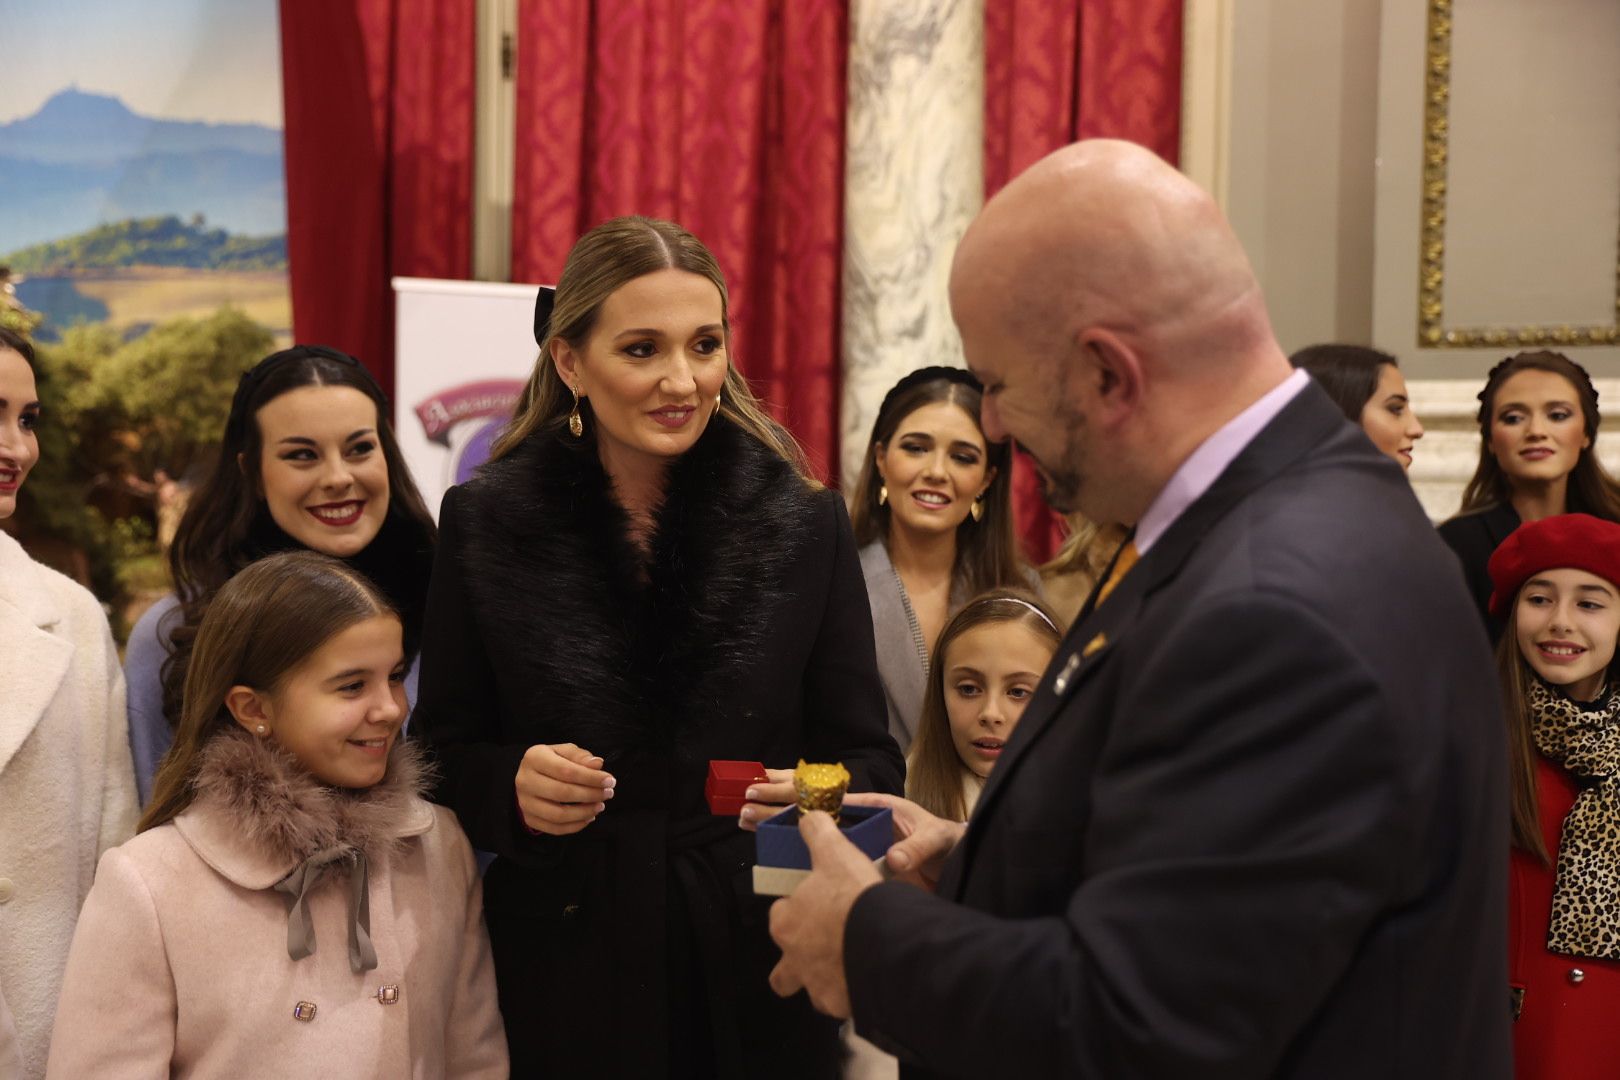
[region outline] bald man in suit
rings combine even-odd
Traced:
[[[816,870],[771,916],[783,957],[771,980],[779,994],[800,991],[900,1058],[908,1076],[1493,1080],[1511,1073],[1505,944],[1506,770],[1501,706],[1484,634],[1452,557],[1433,533],[1399,468],[1379,454],[1277,346],[1253,271],[1209,196],[1147,150],[1101,139],[1072,145],[1039,162],[992,199],[961,241],[950,290],[969,365],[986,384],[982,421],[988,438],[1015,437],[1036,459],[1049,503],[1096,520],[1135,522],[1133,535],[1055,656],[964,830],[892,798],[900,839],[886,859],[905,880],[885,882],[822,814],[803,819]]]

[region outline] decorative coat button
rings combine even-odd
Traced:
[[[1567,975],[1568,981],[1572,984],[1579,984],[1583,982],[1585,977],[1585,973],[1583,969],[1577,968],[1571,968]]]
[[[312,1021],[315,1017],[317,1009],[316,1004],[308,1001],[299,1001],[295,1007],[293,1013],[294,1019],[304,1022]]]
[[[16,892],[16,888],[14,883],[11,879],[0,877],[0,905],[9,902],[14,896]]]
[[[380,987],[377,993],[377,998],[380,1003],[386,1005],[390,1005],[398,1002],[400,990],[398,984],[388,984]]]

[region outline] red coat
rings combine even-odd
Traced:
[[[1516,1080],[1613,1080],[1620,1075],[1620,962],[1554,953],[1545,947],[1556,872],[1515,848],[1512,855],[1509,895],[1510,985],[1523,991],[1522,1012],[1514,1027]],[[1555,868],[1563,822],[1579,790],[1575,779],[1548,760],[1538,758],[1536,779],[1543,837]]]

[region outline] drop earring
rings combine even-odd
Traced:
[[[982,521],[985,512],[984,497],[982,494],[975,498],[970,507],[970,512],[972,519],[976,522]]]
[[[570,434],[576,439],[583,436],[583,424],[580,412],[580,395],[576,387],[570,386],[570,390],[573,395],[573,406],[568,418],[568,426]]]
[[[889,497],[888,489],[885,484],[880,487],[877,497],[878,506],[882,506],[887,504]]]

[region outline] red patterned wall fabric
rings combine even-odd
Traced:
[[[393,300],[390,279],[394,274],[465,279],[471,270],[470,209],[474,120],[475,6],[473,0],[281,0],[289,259],[295,338],[330,345],[358,355],[391,393],[393,378]]]
[[[987,198],[1023,169],[1051,151],[1080,138],[1103,136],[1135,140],[1175,164],[1179,152],[1183,0],[986,0],[985,186]],[[1063,524],[1040,501],[1038,481],[1026,457],[1020,454],[1014,468],[1014,495],[1021,539],[1032,558],[1046,558],[1062,540]]]
[[[730,286],[734,361],[806,449],[821,477],[836,476],[840,374],[840,295],[847,0],[523,0],[519,18],[516,187],[513,215],[513,281],[555,282],[575,238],[613,215],[636,213],[678,221],[714,251]]]

